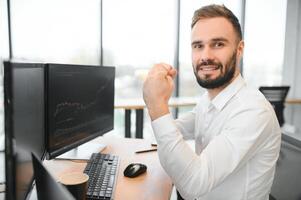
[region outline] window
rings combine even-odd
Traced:
[[[173,64],[174,60],[175,43],[176,39],[176,6],[174,0],[167,0],[163,1],[157,0],[117,0],[113,1],[103,1],[103,63],[106,65],[112,65],[117,67],[116,86],[116,98],[142,97],[142,84],[149,68],[156,63],[163,62]]]
[[[286,1],[282,0],[267,0],[265,1],[254,0],[246,2],[245,31],[245,40],[244,63],[243,74],[248,83],[249,83],[255,87],[266,85],[280,85],[282,82],[282,69],[284,53],[286,10]]]
[[[4,150],[4,105],[3,80],[3,60],[8,59],[9,57],[8,28],[8,20],[7,5],[7,1],[5,0],[0,0],[0,45],[1,43],[0,50],[0,150]],[[1,173],[5,173],[3,172],[1,171]]]
[[[87,1],[83,0],[29,0],[27,1],[12,1],[11,6],[12,22],[12,35],[13,57],[17,59],[39,61],[85,64],[100,64],[100,0],[91,0]]]
[[[0,45],[1,43],[0,52],[0,60],[9,58],[9,45],[8,40],[9,42],[8,35],[8,20],[7,5],[7,1],[5,0],[0,0]]]
[[[117,0],[113,1],[103,1],[103,65],[116,66],[115,93],[115,97],[119,99],[128,98],[142,98],[142,86],[149,69],[156,63],[163,62],[173,64],[175,58],[174,56],[176,40],[176,1],[170,0],[161,1],[161,0]],[[122,110],[115,110],[115,131],[124,133],[124,119]],[[149,121],[148,115],[145,111],[144,122],[144,139],[150,136],[151,129]],[[136,117],[132,114],[132,123]],[[133,123],[131,127],[135,127]]]

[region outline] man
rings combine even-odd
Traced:
[[[161,164],[170,177],[184,199],[227,200],[267,200],[273,180],[275,169],[275,164],[279,155],[281,135],[280,128],[272,107],[260,92],[247,86],[239,71],[239,65],[243,52],[244,44],[242,37],[240,25],[233,13],[224,6],[210,5],[196,11],[192,20],[191,39],[193,69],[198,83],[207,90],[193,110],[175,121],[168,110],[168,102],[173,90],[173,79],[177,72],[170,65],[162,63],[155,65],[150,71],[144,84],[143,95],[152,121],[152,125],[158,145],[158,152]],[[185,143],[184,139],[195,139],[195,152]]]

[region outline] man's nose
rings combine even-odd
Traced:
[[[212,49],[208,46],[205,46],[203,50],[202,52],[201,50],[201,60],[213,60],[214,56]]]

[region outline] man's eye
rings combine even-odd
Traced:
[[[224,45],[224,43],[222,42],[216,42],[215,44],[214,42],[214,47],[223,47]]]
[[[199,49],[203,47],[204,46],[200,44],[197,44],[193,45],[194,50],[195,49]]]

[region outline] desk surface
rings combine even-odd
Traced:
[[[115,109],[142,109],[146,107],[146,106],[142,98],[132,98],[130,99],[124,99],[116,100],[115,105]],[[195,106],[198,100],[198,98],[194,97],[172,97],[169,101],[169,103],[168,103],[170,107],[174,107],[191,106]],[[289,104],[301,104],[301,99],[286,99],[286,103]]]
[[[115,103],[115,109],[142,109],[146,107],[146,106],[142,98],[133,98],[129,99],[122,99],[118,100],[118,98]],[[195,106],[197,101],[197,98],[193,97],[172,97],[169,101],[168,103],[170,107],[174,107],[191,106]]]
[[[159,162],[157,152],[152,152],[137,154],[134,151],[151,148],[151,142],[141,139],[130,139],[108,136],[106,137],[100,137],[92,142],[99,142],[102,144],[106,144],[107,146],[102,153],[108,153],[118,155],[120,159],[116,188],[114,194],[115,200],[122,200],[126,199],[137,200],[165,200],[170,198],[172,187],[172,183],[170,179],[164,171]],[[46,166],[55,177],[67,172],[78,171],[83,171],[87,162],[79,161],[51,160],[52,161],[45,161]],[[138,162],[146,164],[148,168],[147,173],[135,178],[128,178],[123,176],[123,171],[127,165],[134,162]]]
[[[288,104],[301,104],[301,99],[287,99],[286,102]]]

